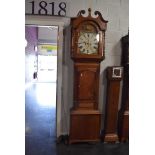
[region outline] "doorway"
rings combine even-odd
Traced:
[[[42,147],[44,142],[46,144],[48,139],[49,144],[56,142],[56,110],[57,106],[56,102],[57,74],[57,54],[58,26],[45,26],[29,25],[25,25],[25,37],[26,41],[25,54],[25,82],[26,86],[25,93],[25,118],[26,150],[31,151],[33,144],[39,140],[41,145],[37,147],[37,149]]]
[[[63,134],[64,134],[63,127],[62,119],[64,115],[64,113],[62,112],[64,108],[63,109],[64,99],[64,84],[63,80],[64,76],[64,68],[65,60],[64,62],[65,56],[64,51],[66,51],[65,42],[66,41],[64,41],[67,35],[69,35],[68,33],[64,35],[64,29],[70,25],[70,18],[63,17],[59,18],[61,17],[44,16],[38,15],[39,16],[31,15],[26,15],[25,18],[25,24],[28,25],[32,25],[45,26],[50,25],[48,26],[57,25],[58,27],[58,46],[57,51],[58,49],[57,55],[58,53],[57,57],[58,61],[57,62],[57,94],[56,99],[57,103],[56,114],[56,130],[57,138]]]

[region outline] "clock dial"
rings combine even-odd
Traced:
[[[82,32],[81,31],[80,36],[78,40],[78,46],[80,53],[87,54],[95,54],[99,51],[98,50],[99,34],[88,32]]]

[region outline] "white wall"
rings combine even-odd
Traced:
[[[106,97],[106,86],[105,69],[109,66],[120,65],[121,57],[121,48],[120,39],[125,35],[128,33],[129,21],[129,0],[63,0],[68,2],[67,4],[69,8],[67,14],[68,17],[75,17],[79,11],[79,10],[84,9],[87,11],[90,6],[92,9],[92,13],[96,10],[101,12],[102,15],[105,20],[108,20],[107,27],[107,29],[105,39],[105,60],[103,60],[101,64],[100,79],[100,90],[99,107],[100,111],[104,114],[105,101]],[[63,72],[62,93],[61,114],[61,118],[58,118],[60,122],[61,126],[61,130],[58,134],[68,134],[69,132],[69,124],[70,108],[72,107],[73,103],[73,63],[71,59],[70,58],[70,26],[66,27],[64,37],[65,35],[65,43],[63,49],[63,66],[62,70]]]

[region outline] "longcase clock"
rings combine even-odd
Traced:
[[[123,67],[119,66],[112,66],[107,68],[107,95],[106,112],[105,121],[104,138],[104,142],[117,142],[118,140],[117,126],[118,114],[118,108],[120,92],[120,83],[122,79],[123,71]]]
[[[79,11],[78,16],[71,19],[71,24],[72,28],[71,33],[71,57],[74,63],[74,88],[73,107],[70,113],[70,128],[69,143],[78,142],[86,142],[93,141],[91,142],[99,141],[100,139],[101,112],[98,110],[99,90],[100,63],[104,58],[104,49],[105,45],[104,43],[105,33],[107,22],[103,19],[101,14],[99,11],[95,11],[95,17],[91,17],[91,10],[89,7],[88,12],[88,16],[85,17],[81,14],[85,14],[84,10]]]

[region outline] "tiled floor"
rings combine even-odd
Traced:
[[[48,153],[51,155],[51,151],[57,152],[55,150],[56,131],[55,133],[55,124],[56,116],[55,118],[56,112],[56,83],[35,83],[25,91],[25,104],[26,102],[25,109],[25,119],[26,117],[25,123],[26,145],[25,147],[26,155],[48,155]]]
[[[26,90],[25,95],[25,99],[26,103],[25,108],[26,118],[25,123],[26,127],[25,146],[25,155],[129,155],[129,145],[128,143],[122,144],[124,143],[116,144],[103,144],[105,143],[89,144],[85,143],[83,144],[79,144],[65,145],[64,143],[56,144],[55,127],[55,102],[55,86],[57,86],[53,83],[38,83],[34,84]]]

